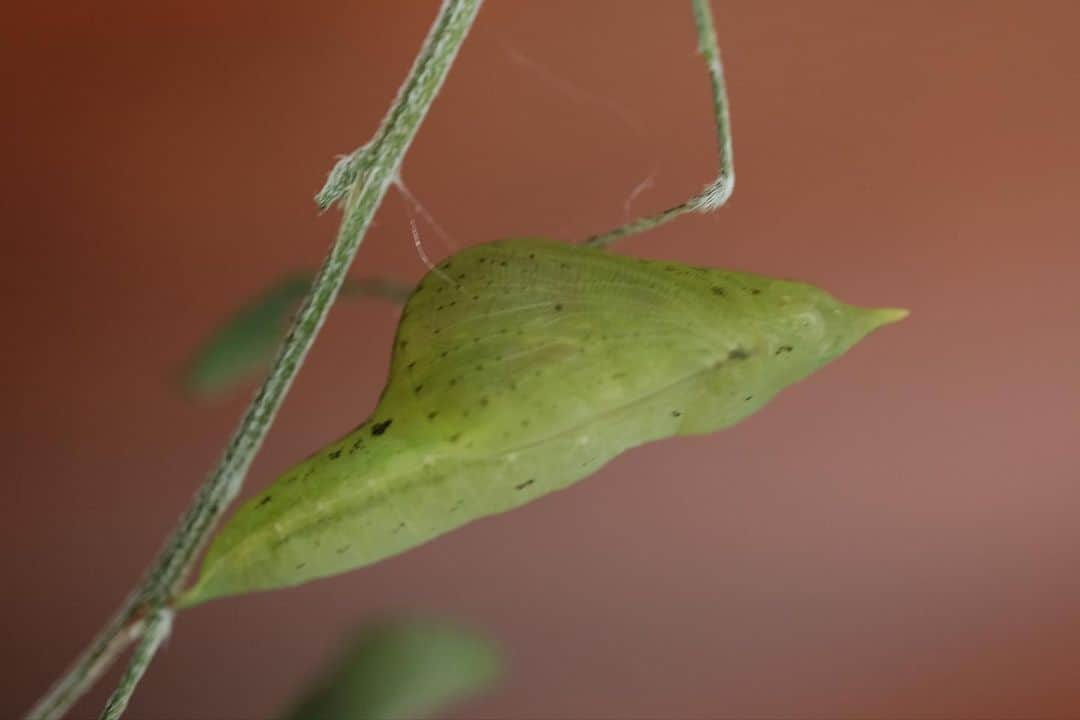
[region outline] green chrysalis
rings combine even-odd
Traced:
[[[535,239],[510,239],[464,249],[429,272],[410,297],[398,326],[388,382],[372,416],[352,432],[290,469],[272,486],[239,509],[213,541],[196,584],[180,601],[187,606],[220,596],[293,585],[363,566],[416,546],[475,519],[509,510],[588,476],[624,450],[665,437],[712,432],[732,425],[762,407],[780,390],[817,370],[876,328],[905,317],[904,310],[867,310],[845,305],[813,286],[743,273],[627,258],[587,248]]]

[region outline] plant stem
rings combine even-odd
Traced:
[[[169,608],[157,608],[148,617],[144,623],[142,636],[132,655],[130,662],[117,687],[109,699],[100,717],[101,720],[118,720],[123,713],[138,684],[160,646],[170,633],[174,611]]]
[[[372,141],[365,147],[363,172],[354,173],[345,194],[344,216],[332,248],[281,347],[270,372],[242,418],[219,463],[197,493],[196,498],[134,592],[63,677],[46,694],[28,714],[28,720],[54,720],[61,717],[142,630],[170,604],[228,504],[235,498],[250,466],[339,291],[356,252],[421,123],[434,100],[478,12],[482,0],[444,0],[410,72]],[[157,648],[157,643],[142,643],[124,677],[132,679],[129,695]]]
[[[735,179],[733,159],[729,108],[723,68],[711,9],[708,0],[691,0],[694,18],[698,36],[699,52],[704,58],[711,82],[719,155],[719,170],[716,179],[697,194],[680,204],[650,216],[633,220],[619,227],[585,239],[582,244],[593,247],[604,248],[628,236],[655,228],[689,212],[711,212],[724,205],[733,192]]]

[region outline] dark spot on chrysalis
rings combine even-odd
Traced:
[[[450,386],[455,386],[457,383],[457,378],[452,378],[448,381]]]
[[[408,363],[407,368],[409,370],[413,370],[416,364],[416,361],[411,361],[413,362]]]
[[[441,328],[435,328],[432,333],[437,335],[441,333]]]
[[[340,457],[342,452],[340,448],[333,451],[328,454],[328,456],[331,460],[335,460]]]
[[[742,360],[750,357],[750,353],[745,349],[741,347],[736,347],[729,351],[728,356],[728,360]]]
[[[521,422],[521,427],[526,428],[530,426],[531,422],[529,419],[523,419]]]
[[[392,532],[392,534],[397,534],[398,532],[406,527],[406,523],[402,522],[397,526],[396,526]]]
[[[716,295],[722,297],[726,297],[727,294],[726,289],[720,286],[712,286],[711,291]]]
[[[448,509],[452,512],[457,510],[458,509],[464,504],[464,500],[459,500],[452,506]]]
[[[531,478],[520,484],[515,485],[515,489],[519,491],[524,489],[535,483],[535,478]]]
[[[481,406],[486,407],[489,405],[489,401],[488,397],[484,396],[480,398],[480,402]]]
[[[569,269],[569,265],[566,263],[560,263],[561,268],[565,270],[565,269]]]
[[[447,351],[443,350],[445,351],[440,352],[440,358],[444,358],[447,357],[448,353],[448,351]]]
[[[673,411],[671,413],[673,417],[681,417],[682,413],[681,411],[677,410],[671,410]]]
[[[433,420],[437,417],[438,413],[437,411],[432,411],[427,414],[427,417],[429,420]]]
[[[306,563],[300,563],[295,566],[295,570],[301,570],[306,567]]]
[[[744,398],[745,403],[746,402],[748,402],[752,400],[753,399],[753,395],[749,395]]]
[[[423,384],[418,384],[413,388],[415,394],[419,394],[422,390],[423,388]]]
[[[501,267],[506,267],[508,266],[508,262],[504,260],[499,263]]]
[[[483,371],[484,367],[483,364],[477,364],[474,368],[478,371]]]
[[[335,552],[339,554],[342,554],[348,551],[351,547],[351,545],[344,545],[344,546],[337,548]]]
[[[269,503],[272,499],[272,495],[267,495],[261,499],[256,505],[256,507],[262,507]]]
[[[353,444],[351,452],[357,450],[362,446],[363,442],[363,438],[357,438]]]
[[[378,436],[383,435],[393,422],[392,418],[387,420],[374,424],[371,431],[373,436]]]
[[[455,433],[449,436],[449,441],[453,443],[459,442],[461,435],[460,433]]]
[[[782,345],[775,351],[775,355],[779,355],[785,353],[789,353],[793,351],[793,346],[789,345]]]
[[[478,295],[474,295],[473,297],[472,295],[472,300],[477,301],[480,299]]]
[[[399,343],[399,347],[400,349],[404,349],[408,346],[408,341],[406,340],[401,340]]]
[[[755,295],[759,295],[762,291],[758,288],[754,288],[750,290],[751,294]]]
[[[535,253],[529,253],[528,257],[529,257],[530,260],[535,260]]]
[[[560,311],[563,309],[563,305],[560,303],[559,303],[554,306],[555,311]]]
[[[465,273],[459,273],[457,276],[458,279],[461,280],[465,279],[466,275]]]

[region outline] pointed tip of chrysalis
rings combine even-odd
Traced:
[[[855,335],[848,339],[852,344],[883,327],[897,323],[906,318],[909,314],[908,310],[900,308],[864,308],[857,310],[854,328]]]
[[[202,604],[207,601],[232,594],[229,589],[223,588],[215,582],[212,573],[208,575],[205,567],[201,570],[197,581],[179,594],[174,601],[174,607],[178,610],[184,610]]]
[[[198,585],[189,589],[178,596],[174,602],[174,608],[178,610],[188,609],[202,603],[208,598],[204,597]]]
[[[870,311],[874,322],[873,324],[875,328],[899,322],[904,319],[910,314],[909,310],[900,308],[884,308]]]
[[[909,315],[909,310],[897,308],[865,308],[847,305],[837,317],[837,321],[832,327],[830,335],[821,348],[821,357],[826,360],[830,360],[847,351],[870,334],[881,328],[901,321]]]

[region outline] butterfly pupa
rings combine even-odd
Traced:
[[[539,239],[510,239],[463,249],[427,274],[408,300],[396,334],[388,380],[373,415],[353,431],[303,461],[238,510],[212,542],[196,584],[179,602],[188,606],[216,597],[293,585],[361,567],[409,549],[478,518],[507,511],[584,478],[627,449],[670,436],[708,433],[729,427],[763,407],[778,391],[814,372],[880,326],[902,319],[906,310],[853,308],[812,286],[745,273],[636,259]]]

